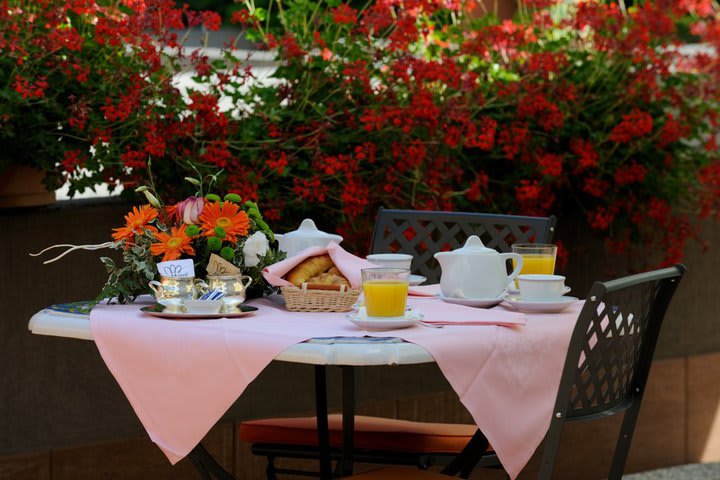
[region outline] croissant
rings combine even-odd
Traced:
[[[287,273],[285,278],[291,283],[299,287],[309,279],[327,271],[334,267],[334,264],[328,254],[308,258],[304,260]]]
[[[312,289],[312,285],[345,285],[346,287],[350,287],[350,283],[344,276],[335,274],[330,272],[325,272],[327,273],[322,273],[307,280],[308,287]]]

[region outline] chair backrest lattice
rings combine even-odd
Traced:
[[[539,477],[543,479],[552,478],[552,470],[559,443],[561,429],[565,421],[596,419],[624,412],[624,417],[608,480],[621,479],[662,322],[673,295],[685,271],[684,265],[675,266],[606,282],[596,282],[592,287],[577,321],[571,338],[550,426],[546,439],[545,451]]]
[[[591,311],[584,340],[581,347],[574,383],[571,392],[568,410],[568,418],[585,416],[616,407],[624,404],[630,395],[638,366],[652,307],[660,290],[661,282],[655,281],[640,284],[620,290],[606,293],[596,310]]]
[[[371,253],[407,253],[414,256],[413,265],[413,272],[427,277],[429,283],[436,283],[440,280],[441,269],[433,255],[437,252],[450,250],[462,247],[469,236],[478,235],[486,246],[504,252],[510,251],[513,243],[551,243],[554,232],[556,220],[554,216],[546,217],[534,217],[463,212],[422,211],[414,210],[395,210],[380,208],[375,226],[371,247]]]

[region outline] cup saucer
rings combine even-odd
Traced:
[[[499,304],[503,299],[503,294],[497,297],[484,299],[474,299],[462,298],[446,297],[440,293],[441,294],[436,294],[437,298],[443,301],[448,303],[461,305],[466,306],[474,307],[485,308],[491,307]]]
[[[578,297],[565,296],[548,299],[543,301],[537,300],[529,301],[523,300],[520,295],[512,294],[507,293],[502,299],[516,309],[523,312],[532,313],[559,313],[578,301]]]
[[[405,317],[388,317],[387,319],[371,318],[367,317],[363,306],[356,312],[347,313],[346,318],[359,327],[365,330],[374,331],[378,331],[400,329],[411,327],[419,321],[423,319],[423,315],[420,311],[410,309],[405,311]]]

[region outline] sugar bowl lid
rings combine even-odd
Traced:
[[[312,219],[306,218],[301,223],[297,230],[296,230],[283,234],[282,237],[286,239],[321,239],[326,238],[330,240],[342,241],[342,237],[338,235],[332,234],[322,231],[317,228],[315,223]]]

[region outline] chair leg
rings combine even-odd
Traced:
[[[551,421],[551,424],[545,438],[543,455],[538,476],[538,480],[551,480],[554,469],[554,465],[558,450],[562,431],[564,424],[564,418],[561,416],[554,415]]]
[[[202,478],[204,480],[212,480],[210,474],[207,469],[204,465],[200,457],[202,457],[194,450],[189,453],[188,457],[194,467]]]
[[[466,446],[456,457],[453,461],[444,468],[441,473],[451,476],[459,474],[461,478],[468,478],[482,456],[487,450],[489,443],[487,439],[482,432],[478,429]]]
[[[203,478],[205,480],[212,480],[213,478],[219,480],[235,480],[235,478],[222,467],[210,454],[204,447],[202,444],[198,444],[190,453],[189,455],[193,464]]]
[[[273,456],[267,456],[267,461],[266,474],[267,480],[277,480],[276,470],[275,463],[275,457]]]
[[[631,407],[625,412],[614,454],[608,478],[608,480],[621,480],[622,478],[633,435],[642,399],[635,399]]]

